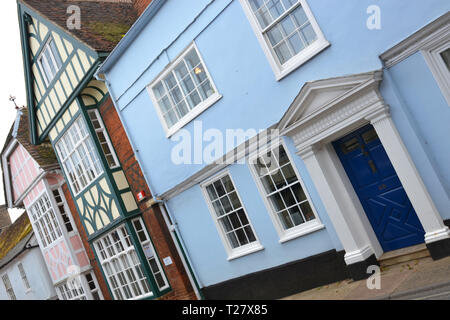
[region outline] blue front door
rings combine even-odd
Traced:
[[[372,126],[368,125],[334,142],[333,145],[359,198],[373,228],[384,251],[394,250],[424,242],[424,230],[398,177],[387,155],[381,142]]]

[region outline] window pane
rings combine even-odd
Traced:
[[[280,64],[283,64],[300,52],[317,39],[317,36],[305,12],[301,6],[294,7],[299,1],[287,0],[280,1],[268,0],[263,3],[259,2],[250,1],[250,4],[262,29],[270,28],[264,31],[266,37],[269,44],[272,48],[277,57]],[[289,12],[285,17],[276,23],[273,23],[280,15],[286,12],[287,9]]]
[[[299,206],[292,207],[294,208],[289,209],[289,213],[291,216],[292,222],[293,220],[294,225],[298,225],[304,222],[304,220],[302,216],[298,207]]]
[[[274,168],[271,176],[276,185],[272,187],[269,180],[270,176],[264,176],[259,178],[264,187],[268,201],[272,209],[273,214],[278,218],[281,224],[284,229],[289,229],[308,221],[316,218],[308,201],[305,193],[301,186],[300,182],[290,161],[286,151],[282,145],[271,152],[278,161],[272,161]]]
[[[55,59],[57,66],[58,71],[62,65],[62,61],[61,60],[57,49],[54,41],[52,39],[50,42],[50,46],[53,56]]]
[[[229,245],[233,249],[257,240],[251,229],[248,217],[240,201],[237,193],[231,179],[227,174],[224,177],[205,187],[208,193],[208,197],[211,202],[213,210],[221,227],[219,231],[224,232]],[[250,228],[242,228],[247,226]]]
[[[191,49],[181,61],[170,69],[168,74],[162,81],[155,84],[152,88],[155,97],[167,127],[171,129],[179,120],[183,118],[193,109],[215,93],[215,91],[206,71],[195,49]]]

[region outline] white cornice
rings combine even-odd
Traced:
[[[262,147],[280,137],[277,135],[273,135],[271,131],[276,126],[274,125],[269,128],[261,132],[255,136],[244,142],[229,152],[212,163],[206,166],[202,169],[174,187],[157,197],[162,199],[167,200],[181,193],[195,185],[199,184],[214,174],[245,157],[250,157]],[[264,145],[261,144],[263,140]]]
[[[313,117],[319,112],[341,102],[350,96],[366,87],[376,84],[382,79],[382,71],[377,71],[353,75],[320,80],[306,83],[302,88],[280,121],[277,127],[282,133],[289,127],[299,119],[314,99],[314,95],[334,89],[335,90],[342,91],[334,96],[330,95],[329,98],[310,115],[307,117]]]
[[[450,31],[450,12],[448,12],[413,34],[379,56],[386,67],[390,67],[400,62],[420,50],[428,47],[430,43],[435,42],[438,38],[448,34]]]

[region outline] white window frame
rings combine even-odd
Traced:
[[[154,107],[158,115],[160,121],[166,134],[166,137],[169,138],[183,127],[202,113],[218,101],[222,96],[218,91],[216,86],[200,53],[194,41],[172,62],[165,68],[163,72],[159,75],[147,86],[147,90],[151,98]],[[169,129],[167,125],[156,97],[153,91],[153,87],[157,84],[171,72],[172,72],[175,68],[193,48],[195,50],[203,67],[212,87],[215,92],[209,97],[196,106],[175,124]]]
[[[2,275],[2,281],[6,291],[11,301],[12,300],[17,300],[17,298],[16,296],[9,277],[7,273],[6,273]]]
[[[153,257],[147,257],[147,254],[146,256],[149,266],[156,284],[160,292],[168,288],[169,288],[169,284],[165,274],[164,270],[161,265],[159,257],[156,251],[150,238],[143,220],[140,216],[139,218],[132,220],[133,227],[136,233],[140,243],[142,249],[146,255],[144,247],[148,245],[149,249],[153,252]],[[134,224],[134,221],[139,221],[141,225],[143,231],[146,237],[146,241],[141,241],[141,240]],[[156,279],[155,274],[160,273],[164,281],[165,285],[160,287]],[[159,269],[158,273],[152,269],[149,260],[154,257],[154,259]]]
[[[51,195],[56,205],[57,211],[61,219],[60,220],[60,224],[64,225],[66,232],[70,235],[77,232],[75,223],[74,223],[70,209],[67,204],[67,200],[66,199],[63,191],[61,187],[57,186],[55,187],[51,186],[50,189]],[[61,202],[58,202],[54,193],[56,191],[57,191],[60,198],[61,198]],[[60,212],[59,206],[63,206],[65,211],[64,214]],[[72,231],[67,230],[67,224],[70,224]],[[64,221],[64,215],[69,219],[68,223]]]
[[[209,209],[209,211],[214,222],[220,237],[225,249],[228,256],[227,260],[230,261],[250,254],[264,249],[260,241],[242,200],[235,183],[229,170],[224,171],[215,175],[202,183],[200,186],[204,197]],[[216,213],[208,194],[206,187],[211,184],[227,175],[229,176],[241,205],[244,212],[255,237],[256,241],[247,244],[236,248],[232,248],[225,234],[222,226],[218,220],[219,220]]]
[[[421,50],[424,57],[443,95],[446,100],[448,105],[450,106],[450,72],[440,54],[444,51],[450,48],[450,32],[448,29],[441,34],[438,34],[432,42],[426,47]]]
[[[249,167],[261,197],[263,198],[265,205],[275,228],[279,236],[279,243],[283,243],[319,230],[325,228],[321,221],[307,189],[290,154],[289,150],[283,140],[278,140],[271,143],[249,157]],[[288,157],[290,163],[295,173],[315,217],[315,219],[303,223],[286,230],[284,229],[281,221],[277,214],[273,209],[270,203],[265,189],[254,165],[257,159],[270,150],[273,150],[282,145]]]
[[[96,147],[87,125],[82,116],[80,115],[72,124],[60,139],[55,144],[56,150],[70,186],[75,196],[79,194],[89,187],[94,181],[104,173],[104,170]],[[84,129],[86,132],[86,136],[75,142],[69,137],[73,145],[73,149],[68,150],[66,143],[63,139],[68,135],[70,130],[72,130],[73,126],[77,126],[78,133],[81,133],[79,121],[84,125]],[[82,172],[87,182],[83,188],[80,182],[80,178],[74,165],[71,156],[76,152],[80,161]],[[73,167],[77,176],[75,181],[73,181],[67,169],[66,165],[67,161]],[[82,155],[77,151],[80,146],[82,147],[86,155],[87,162],[89,163],[90,168],[86,168],[86,167],[82,160]],[[89,151],[87,140],[89,140],[92,145],[92,151],[97,159],[93,159]],[[66,153],[66,157],[63,157],[60,152],[61,145]],[[92,169],[93,174],[93,178],[89,180],[89,169]],[[99,171],[97,174],[95,167],[96,161],[98,164]],[[79,190],[76,190],[75,186],[75,182],[78,184]]]
[[[94,242],[94,248],[105,275],[105,278],[110,288],[115,300],[121,300],[116,294],[115,289],[116,289],[111,281],[112,277],[118,285],[117,289],[119,290],[124,300],[135,300],[154,296],[154,294],[147,278],[143,271],[143,267],[133,242],[125,224],[123,224],[118,227],[110,231],[99,239]],[[131,287],[129,275],[124,271],[126,270],[120,260],[120,256],[126,256],[127,260],[131,267],[133,274],[137,280],[135,282],[143,294],[127,299],[123,289],[126,285],[128,287],[130,292],[133,294],[133,290]],[[131,254],[134,250],[135,257],[138,259],[140,268],[143,276],[144,276],[143,281],[145,281],[150,291],[146,293],[141,283],[142,279],[138,278],[135,269],[137,265],[133,265]],[[114,247],[115,245],[110,236],[114,231],[117,231],[122,245],[124,249],[123,251],[117,253]],[[115,255],[111,256],[104,242],[105,237],[111,242],[111,245],[114,249]],[[127,243],[127,241],[120,230],[122,227],[127,233],[129,242],[132,244],[127,247],[122,244]],[[113,262],[114,259],[119,259],[119,263],[122,268],[119,271],[115,269]],[[127,281],[125,285],[122,285],[118,275],[120,272]],[[113,272],[114,273],[110,276],[105,266],[107,263]],[[101,247],[102,247],[105,257],[102,253]]]
[[[62,297],[62,300],[88,300],[85,290],[82,285],[81,279],[73,278],[74,279],[69,279],[57,287],[59,295]]]
[[[280,63],[276,54],[264,36],[263,32],[271,28],[276,23],[280,21],[291,12],[293,9],[288,10],[263,30],[262,30],[250,5],[248,0],[239,0],[258,40],[268,60],[275,75],[276,81],[280,80],[302,65],[329,46],[330,44],[326,39],[308,5],[306,0],[299,0],[299,4],[294,5],[292,8],[294,8],[301,5],[313,29],[316,34],[317,38],[313,43],[292,57],[282,65]]]
[[[27,209],[28,214],[34,230],[38,230],[35,233],[38,240],[43,248],[51,247],[58,240],[62,238],[63,236],[61,225],[54,207],[53,201],[50,196],[45,189],[33,202]],[[41,212],[39,201],[41,200],[45,202],[45,196],[48,200],[49,204],[49,208],[45,212]],[[37,217],[37,212],[34,210],[39,210],[42,216]],[[53,217],[51,216],[50,211],[53,211]],[[54,232],[54,237],[52,234],[52,229]],[[37,206],[39,209],[35,209]]]
[[[58,65],[58,63],[55,57],[54,58],[54,53],[50,45],[51,42],[53,41],[55,45],[56,51],[58,51],[55,41],[52,37],[50,37],[44,46],[41,52],[36,61],[39,68],[43,76],[45,84],[47,86],[51,83],[58,73],[62,66],[62,60],[60,56],[59,58],[61,62],[61,65]],[[44,53],[47,49],[50,53],[51,61],[52,64],[55,69],[55,74],[51,75],[51,80],[49,77],[50,75],[47,74],[43,65],[42,66],[41,58],[44,57],[44,62],[50,70],[49,62],[44,54]],[[56,52],[57,55],[60,52]]]
[[[108,162],[108,168],[113,169],[118,168],[120,165],[114,148],[112,144],[108,133],[105,126],[102,118],[98,109],[92,109],[87,111],[88,113],[89,121],[91,121],[94,130],[95,130],[97,137],[98,142],[101,144],[101,142],[98,136],[99,131],[100,132],[104,134],[105,139],[115,163],[116,164],[112,166],[111,167]],[[96,129],[93,124],[90,115],[93,112],[96,116],[96,120],[99,122],[100,128]],[[108,161],[105,154],[103,149],[101,150],[104,155],[106,160]]]
[[[99,298],[99,300],[104,300],[104,298],[99,286],[97,279],[94,272],[92,271],[84,274],[84,277],[86,282],[87,288],[90,292],[92,299],[95,300],[93,296],[94,293],[98,294]],[[95,287],[96,288],[91,288],[89,284],[90,282],[87,277],[89,275],[92,279],[92,281]]]
[[[31,289],[31,287],[25,271],[22,263],[20,263],[22,262],[18,263],[18,269],[23,283],[25,288],[26,292],[29,292]]]

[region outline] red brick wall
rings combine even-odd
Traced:
[[[107,285],[96,260],[92,249],[89,244],[87,235],[80,218],[74,202],[72,198],[69,190],[66,183],[62,187],[62,189],[68,205],[72,214],[73,219],[75,223],[81,238],[85,249],[97,280],[101,291],[105,300],[111,300],[111,298]]]
[[[138,12],[139,17],[147,7],[150,4],[152,0],[135,0],[135,1],[134,5]]]
[[[160,298],[164,300],[177,300],[196,299],[196,297],[182,263],[160,211],[158,207],[148,208],[145,201],[139,204],[144,221],[149,232],[166,274],[172,289],[173,290]],[[133,151],[119,117],[110,98],[99,108],[102,118],[118,157],[134,195],[143,190],[150,200],[150,192],[144,178],[140,167],[134,155]],[[162,259],[169,256],[172,258],[173,264],[165,267]]]

